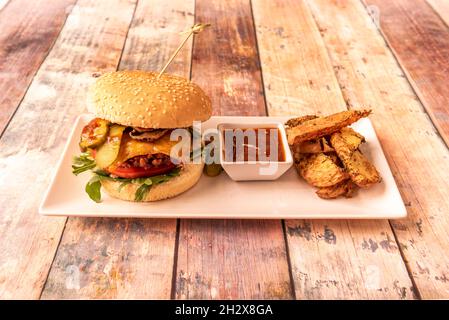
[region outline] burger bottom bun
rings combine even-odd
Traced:
[[[181,170],[179,176],[174,177],[163,183],[152,186],[150,190],[142,200],[145,202],[150,202],[164,199],[174,197],[186,191],[195,185],[201,176],[204,164],[185,164]],[[131,183],[124,186],[119,192],[119,187],[121,182],[109,180],[102,180],[101,182],[102,186],[109,195],[115,198],[128,201],[134,201],[136,191],[140,186],[140,184]]]

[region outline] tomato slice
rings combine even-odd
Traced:
[[[176,165],[172,163],[166,164],[168,165],[149,168],[135,167],[120,167],[109,169],[110,173],[122,178],[134,179],[135,178],[149,177],[159,175],[166,173],[170,171],[176,167]]]

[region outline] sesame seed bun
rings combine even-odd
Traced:
[[[180,170],[180,175],[172,178],[166,182],[153,186],[142,201],[146,202],[150,202],[164,199],[174,197],[186,191],[195,185],[201,176],[204,164],[187,164]],[[126,185],[119,190],[120,182],[108,180],[102,180],[101,182],[102,186],[109,195],[115,198],[128,201],[135,201],[135,194],[140,185],[133,183]]]
[[[200,87],[185,78],[164,73],[158,78],[158,73],[135,70],[133,71],[119,71],[106,73],[99,77],[90,88],[88,95],[88,104],[89,110],[95,113],[97,117],[126,126],[149,128],[179,128],[192,126],[192,121],[205,121],[211,117],[211,101]]]

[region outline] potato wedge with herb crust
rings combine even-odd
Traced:
[[[321,117],[301,122],[299,125],[292,127],[286,129],[289,145],[291,145],[305,141],[319,138],[333,133],[351,124],[364,117],[368,116],[371,112],[371,110],[349,110],[323,117]]]
[[[318,188],[315,194],[324,199],[334,199],[340,197],[350,198],[355,194],[359,187],[366,188],[381,181],[381,177],[376,169],[361,152],[359,148],[361,144],[365,142],[365,138],[348,126],[354,122],[370,114],[371,110],[350,110],[323,117],[319,117],[311,115],[291,119],[285,123],[288,142],[293,155],[295,166],[298,172],[309,184]]]
[[[353,197],[357,189],[357,186],[349,179],[346,180],[341,182],[335,185],[329,187],[325,187],[319,188],[316,192],[316,194],[320,197],[324,199],[334,199],[343,196],[347,198],[349,198]]]
[[[364,138],[353,130],[349,128],[345,128],[345,130],[332,134],[330,141],[336,152],[339,158],[342,162],[351,179],[357,186],[365,188],[381,181],[381,177],[376,169],[361,152],[358,148]]]
[[[314,115],[304,115],[306,116],[296,117],[298,118],[289,119],[285,124],[286,127],[290,127],[291,128],[299,125],[305,122],[306,121],[318,118],[318,116]]]
[[[348,179],[348,174],[333,161],[332,158],[322,153],[312,154],[302,155],[295,164],[296,167],[301,176],[310,184],[316,187],[329,187]]]
[[[359,150],[354,151],[350,157],[343,156],[339,156],[343,163],[343,164],[351,179],[358,187],[366,188],[381,181],[380,175],[376,169]]]
[[[346,157],[350,157],[354,151],[358,149],[361,143],[365,142],[365,138],[360,134],[355,131],[352,128],[346,127],[337,132],[332,134],[330,138],[331,144],[334,148],[338,148],[339,152],[338,153],[339,157],[344,153]]]
[[[319,139],[311,140],[302,142],[297,144],[294,144],[291,149],[295,152],[302,153],[325,153],[334,152],[334,149],[330,146],[325,138],[321,138]]]

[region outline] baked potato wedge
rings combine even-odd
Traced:
[[[348,126],[354,122],[370,114],[372,110],[350,110],[323,117],[311,115],[291,119],[285,123],[288,143],[292,151],[295,166],[300,176],[304,178],[307,183],[318,188],[315,194],[324,199],[334,199],[340,197],[350,198],[355,194],[359,187],[366,188],[382,180],[377,170],[362,153],[359,148],[361,144],[365,142],[365,138]]]
[[[325,153],[334,152],[334,150],[329,144],[325,138],[320,138],[318,139],[311,140],[300,142],[302,143],[294,144],[291,148],[293,152],[304,153]]]
[[[357,186],[349,179],[346,180],[341,182],[335,185],[329,187],[325,187],[319,188],[316,192],[316,193],[320,198],[327,199],[334,199],[343,196],[347,198],[349,198],[353,197],[357,189]]]
[[[358,186],[362,188],[367,188],[374,184],[381,182],[381,177],[374,165],[370,163],[366,157],[362,154],[360,150],[355,150],[349,158],[344,157],[340,157],[352,181]]]
[[[339,157],[344,153],[346,157],[350,157],[355,150],[357,150],[362,143],[365,142],[365,138],[360,134],[355,131],[352,128],[346,127],[331,135],[330,140],[331,144],[334,148],[338,148],[339,152],[338,153]]]
[[[318,116],[314,115],[306,115],[300,117],[289,119],[285,124],[286,127],[294,127],[299,125],[305,122],[306,121],[318,118]]]
[[[366,188],[381,181],[381,177],[377,170],[361,152],[358,148],[364,139],[362,136],[350,128],[345,128],[339,132],[332,134],[330,141],[338,156],[353,182],[359,187]]]
[[[305,141],[319,138],[333,133],[355,122],[364,117],[367,117],[371,112],[371,110],[350,110],[333,114],[328,116],[315,118],[310,120],[303,121],[299,121],[299,125],[292,127],[286,128],[289,146],[291,145]]]
[[[300,156],[299,159],[295,159],[295,165],[300,175],[310,184],[316,187],[322,188],[323,187],[329,187],[348,179],[349,177],[347,173],[333,161],[331,157],[323,153],[319,153],[315,154],[305,154]]]

